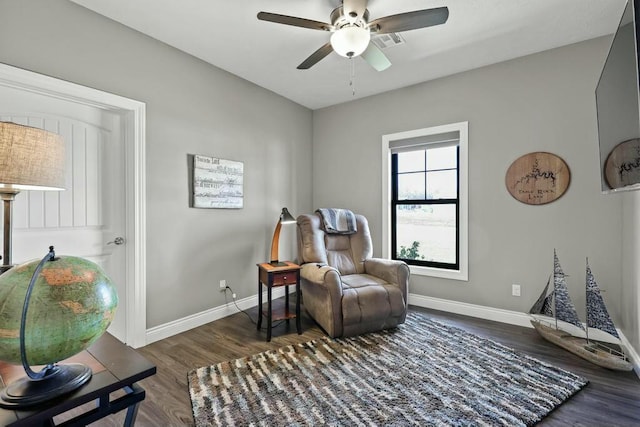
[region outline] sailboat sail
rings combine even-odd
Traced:
[[[553,317],[552,300],[553,294],[549,294],[548,291],[549,286],[551,277],[549,276],[547,283],[543,291],[537,300],[531,308],[529,312],[531,314],[539,314],[544,315],[549,317]]]
[[[585,330],[578,316],[574,305],[569,296],[567,285],[565,279],[565,275],[560,264],[554,249],[554,282],[555,304],[555,313],[557,319],[574,325],[583,330]]]
[[[587,314],[587,326],[590,328],[595,328],[601,330],[619,338],[619,336],[613,322],[610,317],[605,305],[598,286],[588,264],[588,260],[587,258],[586,277],[586,292]]]

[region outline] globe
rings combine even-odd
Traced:
[[[33,288],[26,319],[25,335],[26,358],[29,365],[48,365],[75,355],[88,347],[104,333],[114,317],[118,300],[115,287],[100,266],[83,258],[68,256],[58,256],[54,260],[45,262]],[[26,292],[33,274],[40,260],[34,260],[14,267],[0,276],[0,360],[15,364],[21,364],[19,336],[22,311]]]

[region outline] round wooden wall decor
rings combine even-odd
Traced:
[[[610,188],[614,189],[630,185],[640,183],[640,139],[632,139],[618,144],[611,152],[607,158],[604,169],[606,181]]]
[[[541,205],[555,201],[565,193],[570,183],[570,171],[563,159],[551,153],[545,152],[533,152],[520,157],[511,164],[507,171],[505,179],[506,186],[510,194],[519,201],[531,205]]]

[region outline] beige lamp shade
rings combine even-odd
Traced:
[[[65,186],[64,167],[64,142],[59,135],[40,129],[8,122],[0,122],[0,192],[18,192],[22,190],[63,190]]]

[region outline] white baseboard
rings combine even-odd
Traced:
[[[172,336],[237,313],[238,309],[230,298],[227,304],[209,309],[186,317],[147,329],[146,336],[146,345]],[[237,305],[241,310],[246,310],[254,307],[258,305],[258,294],[235,301]],[[284,296],[284,288],[277,288],[273,290],[272,300]],[[263,291],[263,302],[267,302],[267,293]],[[295,288],[289,292],[291,293],[295,292]]]
[[[513,311],[466,303],[414,294],[409,294],[409,304],[432,309],[479,318],[526,327],[532,328],[530,321],[531,317],[527,314]]]
[[[409,293],[409,304],[421,307],[510,324],[525,327],[532,328],[530,321],[531,317],[525,313],[437,298]],[[146,345],[206,324],[238,312],[236,307],[231,300],[228,304],[212,308],[208,310],[148,329],[146,335]],[[622,343],[625,347],[634,367],[635,372],[640,379],[640,357],[622,332],[618,330]],[[258,306],[258,294],[236,301],[237,306],[243,310]],[[274,289],[272,298],[275,299],[284,296],[284,288]],[[267,300],[266,292],[263,292],[263,301]],[[289,291],[295,292],[295,289]]]
[[[618,331],[619,335],[622,343],[627,351],[627,355],[633,364],[636,375],[640,378],[640,356],[631,344],[623,333],[619,329]]]
[[[530,321],[531,317],[525,313],[483,306],[443,299],[413,294],[409,294],[409,304],[421,307],[474,317],[495,321],[503,323],[532,328]],[[637,352],[625,336],[622,331],[618,329],[618,333],[622,343],[627,351],[627,355],[633,364],[636,375],[640,378],[640,357]]]
[[[413,294],[409,294],[409,304],[438,310],[526,327],[532,327],[530,323],[530,317],[523,313],[454,301]],[[148,329],[146,336],[146,345],[189,330],[233,314],[238,311],[231,300],[228,304],[216,307]],[[257,306],[259,296],[255,295],[236,301],[237,305],[243,310]],[[273,299],[284,296],[284,288],[274,289]],[[267,299],[266,292],[263,292],[263,302]]]

